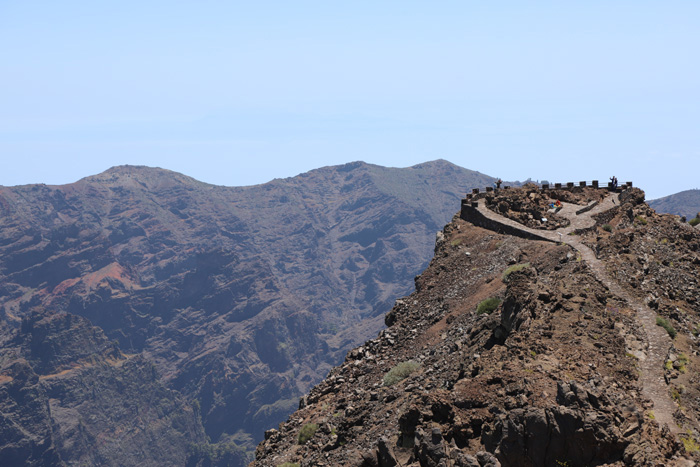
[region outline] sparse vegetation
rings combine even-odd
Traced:
[[[318,424],[314,423],[307,423],[300,429],[297,440],[299,445],[303,445],[311,439],[315,434],[318,429]]]
[[[692,433],[689,429],[686,434],[679,436],[683,443],[686,453],[692,453],[700,451],[700,446],[692,435]]]
[[[462,240],[460,239],[456,239],[451,241],[451,246],[455,247],[459,246],[462,242]]]
[[[612,226],[609,224],[603,224],[601,227],[604,231],[609,232],[613,231],[612,230]]]
[[[513,273],[530,267],[530,263],[528,263],[530,262],[513,265],[509,267],[503,272],[502,277],[503,282],[507,282],[509,276]]]
[[[406,378],[414,371],[420,366],[417,362],[411,361],[407,361],[398,364],[395,366],[384,376],[383,383],[384,386],[391,386]]]
[[[647,220],[645,217],[641,216],[637,215],[639,216],[635,216],[635,223],[642,225],[647,225]]]
[[[649,411],[648,414],[647,414],[650,419],[655,420],[655,415],[653,411]]]
[[[680,404],[680,393],[677,388],[676,389],[675,387],[671,389],[671,396],[673,400]]]
[[[493,312],[500,305],[501,301],[498,297],[492,297],[487,299],[486,299],[479,303],[476,311],[478,315],[485,314],[489,314]]]
[[[677,333],[674,327],[672,326],[668,320],[660,316],[656,316],[656,324],[664,328],[672,339],[674,339]]]
[[[700,218],[696,217],[696,218],[691,219],[688,223],[692,226],[694,227],[699,224],[700,224]]]
[[[298,463],[294,463],[286,462],[282,464],[277,465],[279,466],[277,467],[300,467],[300,464]]]
[[[689,361],[687,355],[681,352],[678,357],[677,361],[678,365],[678,371],[681,373],[685,374],[687,370],[687,365]]]

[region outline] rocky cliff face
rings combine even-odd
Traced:
[[[48,314],[34,313],[22,320],[20,328],[11,339],[4,341],[0,353],[2,372],[0,376],[0,405],[2,415],[0,421],[0,465],[174,465],[186,458],[189,444],[205,443],[204,433],[196,413],[181,397],[161,384],[154,366],[138,355],[123,355],[115,343],[109,342],[101,331],[81,317],[64,313]]]
[[[386,317],[387,329],[347,354],[345,361],[302,399],[299,410],[277,429],[269,430],[257,451],[255,466],[292,465],[378,467],[396,466],[689,465],[698,460],[700,408],[698,404],[698,331],[700,304],[696,301],[700,268],[700,233],[674,216],[658,215],[643,202],[644,194],[636,188],[613,194],[590,188],[543,192],[532,186],[519,190],[503,190],[466,202],[461,218],[456,216],[439,235],[432,263],[415,281],[416,291],[397,301]],[[561,217],[554,230],[542,220],[543,214]],[[562,209],[548,214],[547,207],[556,199],[564,200]]]
[[[406,169],[391,169],[360,163],[322,169],[259,186],[233,188],[208,185],[176,173],[142,167],[118,167],[67,186],[36,185],[0,188],[0,328],[5,352],[0,364],[0,385],[14,405],[13,426],[34,412],[45,417],[14,431],[8,449],[25,445],[18,458],[92,462],[103,458],[94,445],[104,445],[116,463],[131,451],[146,451],[146,438],[135,435],[146,426],[159,426],[169,435],[156,435],[163,445],[178,445],[168,454],[184,463],[188,443],[194,446],[189,461],[243,465],[236,447],[249,448],[297,406],[298,397],[319,381],[350,348],[376,334],[382,325],[382,315],[396,297],[409,292],[413,277],[429,260],[435,231],[445,224],[464,189],[488,184],[493,179],[440,160]],[[112,399],[111,394],[142,395],[132,410],[118,409],[119,415],[89,418]],[[43,411],[30,411],[13,397],[18,380],[36,393],[34,399]],[[206,435],[198,434],[196,421],[171,416],[172,411],[193,415],[190,403],[195,405],[194,418],[200,418]],[[131,433],[128,438],[102,438],[103,430]],[[101,390],[93,394],[82,386],[94,386],[99,381]],[[133,415],[144,410],[150,415],[141,421]]]

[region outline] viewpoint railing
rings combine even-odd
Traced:
[[[588,187],[596,189],[601,189],[600,184],[598,180],[592,180],[590,184],[586,181],[581,181],[577,183],[572,182],[562,183],[554,183],[553,187],[548,183],[540,184],[539,191],[546,192],[560,190],[574,190]],[[467,193],[465,198],[468,203],[470,201],[476,203],[480,199],[490,194],[503,190],[513,189],[513,186],[504,185],[503,187],[499,188],[491,186],[485,187],[483,192],[480,188],[472,188],[471,193]],[[612,191],[621,191],[633,187],[633,182],[629,181],[621,185],[614,186],[613,182],[608,182],[606,189]]]

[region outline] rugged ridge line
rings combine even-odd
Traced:
[[[80,316],[96,327],[125,354],[136,355],[144,365],[153,364],[156,372],[149,384],[168,389],[173,404],[182,399],[195,408],[205,430],[204,437],[191,436],[191,462],[248,463],[239,451],[252,451],[266,429],[284,419],[296,407],[298,398],[343,358],[348,349],[374,335],[383,326],[381,313],[397,296],[409,292],[413,278],[430,260],[433,232],[450,219],[452,207],[466,188],[491,183],[492,178],[439,160],[404,169],[386,168],[360,162],[319,169],[291,178],[248,187],[213,186],[167,170],[129,166],[117,167],[66,186],[32,185],[0,188],[0,335],[7,358],[0,360],[0,391],[18,352],[15,339],[24,319],[34,314],[47,319],[59,314]],[[80,342],[54,350],[67,362],[82,361]],[[76,456],[93,456],[93,444],[75,444]],[[49,329],[42,345],[50,346],[60,338],[58,329]],[[188,443],[178,441],[173,452],[185,463]],[[35,430],[50,430],[52,419],[48,417]],[[25,439],[34,439],[33,430],[24,430]],[[71,412],[64,410],[66,424]]]
[[[545,191],[533,185],[520,189],[496,190],[464,203],[462,212],[438,234],[433,262],[416,281],[416,292],[396,302],[386,319],[389,328],[348,354],[344,364],[332,370],[328,378],[302,399],[299,410],[259,445],[254,465],[277,466],[282,464],[367,466],[604,465],[692,465],[698,458],[698,327],[700,312],[696,298],[700,261],[700,237],[696,230],[672,216],[658,215],[644,203],[643,191],[629,187],[618,197],[607,190],[584,187]],[[562,209],[549,207],[559,199]]]

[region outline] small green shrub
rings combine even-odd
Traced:
[[[656,324],[664,328],[672,339],[674,339],[676,335],[676,331],[673,327],[668,320],[660,316],[656,316]]]
[[[647,225],[647,220],[645,217],[641,216],[635,216],[635,222],[640,224],[643,225]]]
[[[478,304],[476,312],[480,315],[483,314],[489,314],[493,312],[497,308],[501,302],[500,298],[493,297],[484,300]]]
[[[681,436],[681,439],[683,443],[685,449],[687,453],[692,453],[700,451],[700,446],[695,440],[695,439],[689,436]]]
[[[688,359],[687,355],[682,352],[678,355],[677,363],[678,361],[678,371],[684,375],[687,371],[687,366],[689,362],[689,357]]]
[[[383,383],[384,386],[391,386],[401,381],[407,377],[420,366],[417,362],[411,361],[407,361],[398,364],[395,366],[384,376]]]
[[[700,217],[696,217],[692,219],[688,222],[693,227],[699,224],[700,224]]]
[[[603,223],[602,228],[604,231],[611,232],[612,230],[612,226],[609,224],[604,224]]]
[[[300,464],[298,463],[293,463],[285,462],[287,463],[279,464],[278,467],[300,467]]]
[[[671,396],[673,400],[680,404],[680,392],[675,388],[671,388]]]
[[[507,282],[509,275],[514,272],[520,271],[531,266],[529,262],[526,263],[524,263],[513,265],[509,267],[503,272],[502,277],[503,282]]]
[[[693,433],[690,429],[686,429],[686,432],[683,434],[679,434],[679,438],[682,440],[686,453],[694,453],[700,451],[700,446],[694,437]]]
[[[311,439],[315,434],[318,429],[318,424],[314,423],[308,423],[303,426],[299,432],[298,437],[298,444],[303,445]]]

